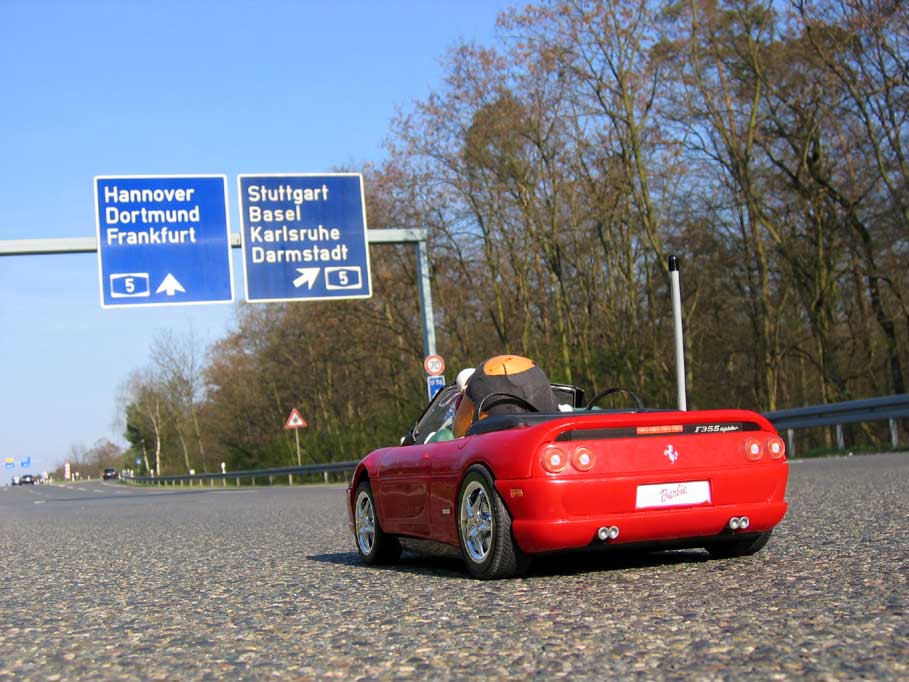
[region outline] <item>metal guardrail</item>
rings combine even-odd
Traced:
[[[891,445],[896,449],[899,445],[899,433],[896,419],[909,418],[909,394],[899,394],[885,397],[847,401],[807,407],[786,409],[763,414],[778,430],[787,432],[788,452],[790,456],[795,455],[795,429],[836,425],[837,445],[840,450],[845,448],[843,424],[888,420],[890,429]]]
[[[148,476],[140,477],[124,475],[123,480],[130,483],[135,483],[161,485],[173,485],[198,482],[203,486],[208,481],[212,487],[219,479],[224,486],[228,480],[235,480],[238,484],[245,479],[249,479],[251,484],[255,484],[256,479],[268,478],[271,483],[276,476],[287,476],[289,485],[293,485],[293,477],[298,476],[302,480],[305,475],[322,474],[327,482],[327,473],[348,471],[353,472],[359,461],[346,461],[298,466],[279,467],[251,470],[242,470],[226,472],[162,476],[154,477]]]
[[[855,400],[808,407],[786,409],[763,414],[779,429],[801,428],[909,417],[909,393],[878,398]]]
[[[909,394],[900,394],[880,398],[865,399],[768,412],[763,415],[780,431],[787,431],[788,456],[795,455],[795,430],[833,425],[837,426],[837,444],[840,449],[845,448],[842,424],[889,420],[892,447],[899,447],[899,436],[896,419],[909,418]],[[327,482],[327,474],[333,472],[354,471],[359,461],[338,462],[216,473],[208,473],[151,477],[122,476],[126,482],[161,485],[193,484],[198,481],[202,485],[208,481],[212,487],[218,479],[225,485],[228,480],[241,481],[248,478],[254,486],[256,479],[268,478],[271,483],[276,476],[288,476],[288,483],[292,485],[294,475],[302,478],[307,475],[322,474]]]

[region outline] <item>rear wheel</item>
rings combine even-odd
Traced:
[[[363,561],[368,564],[394,563],[400,556],[402,548],[397,538],[384,532],[379,522],[374,499],[369,481],[362,481],[357,488],[354,506],[355,535],[358,553]]]
[[[754,554],[764,547],[771,537],[772,530],[770,530],[759,534],[725,540],[721,540],[710,543],[704,546],[710,554],[719,558],[729,558],[745,556]]]
[[[485,579],[494,579],[512,577],[523,574],[530,562],[514,541],[511,532],[511,517],[499,495],[487,470],[479,465],[469,469],[461,484],[458,497],[458,532],[461,551],[467,568],[474,577]]]

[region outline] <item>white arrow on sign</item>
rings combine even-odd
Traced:
[[[297,271],[302,274],[293,281],[293,285],[298,288],[307,283],[308,288],[311,290],[320,272],[321,268],[297,268]]]
[[[155,292],[158,293],[164,292],[169,296],[173,296],[178,291],[185,294],[185,290],[176,278],[169,272]]]

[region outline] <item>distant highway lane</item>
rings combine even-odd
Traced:
[[[222,489],[133,488],[114,482],[0,488],[0,680],[387,680],[569,679],[710,680],[906,680],[909,676],[909,457],[908,453],[792,462],[788,513],[766,549],[752,558],[712,561],[700,549],[645,556],[581,554],[538,561],[526,579],[483,583],[469,578],[459,561],[406,554],[399,566],[379,569],[359,565],[347,526],[343,486]]]

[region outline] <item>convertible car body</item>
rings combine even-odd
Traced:
[[[459,549],[470,572],[481,579],[507,577],[521,574],[534,554],[582,548],[615,546],[660,548],[703,547],[715,555],[726,557],[752,554],[763,547],[788,508],[784,498],[788,472],[784,443],[770,423],[757,413],[739,410],[687,411],[582,407],[583,393],[574,387],[552,386],[565,412],[491,416],[473,423],[465,437],[454,439],[448,430],[459,392],[453,384],[439,392],[400,446],[375,450],[359,463],[348,491],[350,520],[360,557],[367,563],[392,562],[401,554],[401,537],[433,541]]]

